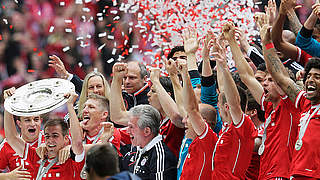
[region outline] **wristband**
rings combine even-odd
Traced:
[[[266,50],[271,49],[269,48],[274,48],[274,44],[272,42],[265,45]]]

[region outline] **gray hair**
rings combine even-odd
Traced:
[[[157,109],[156,109],[150,105],[139,105],[131,108],[129,111],[131,115],[139,118],[137,122],[138,127],[141,129],[148,127],[151,129],[152,134],[156,135],[154,136],[158,135],[160,126],[160,121],[161,117],[160,114]]]

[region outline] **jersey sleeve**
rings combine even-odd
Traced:
[[[243,114],[241,120],[239,124],[235,126],[235,128],[237,132],[238,133],[240,138],[247,139],[251,137],[253,137],[257,136],[257,134],[253,123],[249,116]]]
[[[27,160],[31,162],[31,164],[33,164],[37,162],[39,159],[40,161],[40,159],[36,152],[36,148],[32,147],[31,147],[29,143],[25,143],[25,147],[23,156],[23,160]]]
[[[7,145],[6,140],[2,140],[4,141],[0,144],[0,172],[4,171],[7,167],[9,163],[9,161],[6,155],[6,148],[8,144]]]

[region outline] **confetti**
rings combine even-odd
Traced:
[[[82,0],[75,0],[75,4],[83,4]]]
[[[71,49],[70,48],[68,45],[67,47],[65,47],[63,48],[63,52],[65,52]]]
[[[63,1],[58,4],[61,6],[65,6],[65,1],[64,3]]]
[[[72,29],[71,28],[67,28],[66,27],[65,32],[69,33],[67,32],[72,32]]]
[[[7,24],[8,24],[8,20],[7,19],[3,19],[4,23]]]
[[[18,4],[19,3],[18,0],[14,0],[16,4],[17,3]]]
[[[108,34],[105,32],[101,33],[100,34],[99,32],[98,37],[104,37]]]
[[[40,16],[41,16],[41,11],[39,10],[37,14]]]
[[[28,73],[32,73],[36,71],[32,69],[28,69],[27,71]]]
[[[109,64],[114,61],[114,58],[110,58],[112,59],[107,60],[107,64],[108,62]]]
[[[67,19],[66,18],[65,23],[70,23],[68,24],[72,23],[72,20],[68,19]]]
[[[113,48],[112,53],[112,55],[115,55],[117,50],[116,48]]]
[[[90,9],[88,8],[83,8],[81,9],[85,12],[90,12]]]
[[[49,31],[51,34],[54,30],[54,26],[50,26]]]
[[[111,40],[114,40],[114,36],[110,35],[108,35],[107,38]]]
[[[104,44],[98,47],[98,51],[101,52],[101,51],[105,46],[106,44],[104,42]]]
[[[78,65],[80,67],[82,67],[83,63],[82,65],[82,62],[79,62]]]

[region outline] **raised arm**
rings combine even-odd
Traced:
[[[169,75],[173,86],[175,101],[179,112],[182,117],[186,117],[187,114],[184,108],[183,104],[182,87],[180,83],[179,76],[178,78],[178,73],[176,65],[176,62],[171,59],[167,60],[169,61],[165,61],[165,67],[168,72]]]
[[[16,129],[16,127],[14,121],[13,115],[11,114],[6,110],[4,112],[4,124],[5,136],[7,140],[7,141],[12,148],[19,156],[23,157],[25,145],[26,144],[24,140],[20,137]],[[15,88],[13,87],[4,91],[4,99],[5,99],[14,94]]]
[[[187,65],[185,61],[182,60],[178,62],[178,68],[182,76],[183,82],[183,87],[184,105],[188,115],[188,121],[191,122],[193,128],[195,132],[198,136],[202,135],[205,130],[206,126],[205,122],[202,118],[201,114],[200,114],[198,105],[194,91],[192,87],[191,81],[187,69]]]
[[[299,93],[300,89],[291,78],[290,78],[288,73],[284,66],[278,57],[271,38],[271,27],[267,25],[264,25],[262,29],[260,31],[260,35],[262,40],[263,48],[263,53],[265,58],[266,64],[268,71],[272,76],[273,78],[294,104],[296,97]]]
[[[156,92],[160,103],[162,108],[165,113],[170,119],[173,124],[178,127],[183,128],[184,128],[184,124],[182,122],[183,117],[179,114],[179,111],[177,106],[173,99],[170,96],[163,87],[160,82],[160,69],[158,68],[153,68],[152,70],[151,68],[150,78],[153,87]]]
[[[110,117],[112,122],[122,125],[127,126],[128,124],[128,113],[126,110],[123,99],[122,92],[121,88],[123,79],[127,72],[127,64],[123,63],[115,63],[113,66],[113,79],[111,85],[111,90],[112,94],[110,97]]]
[[[240,97],[235,83],[232,77],[228,67],[225,59],[217,59],[217,64],[220,68],[223,75],[224,87],[224,91],[227,102],[230,109],[230,113],[234,124],[237,125],[240,123],[243,112],[242,113],[240,102]],[[228,40],[232,39],[232,35],[234,38],[234,26],[230,21],[223,26],[223,36]],[[229,42],[236,43],[235,41],[233,42],[231,41]],[[231,48],[231,43],[230,46]],[[239,50],[240,52],[240,47]]]
[[[70,119],[70,130],[72,141],[72,142],[71,146],[73,151],[76,155],[81,155],[79,154],[83,153],[84,148],[82,142],[82,137],[83,137],[81,129],[80,124],[73,106],[78,96],[75,92],[72,92],[66,95],[67,99],[68,97],[67,107]]]
[[[296,4],[296,0],[282,0],[281,2],[285,4],[287,8],[286,7],[287,12],[287,16],[289,21],[289,27],[292,32],[297,36],[299,32],[303,25],[301,23],[295,12],[295,8],[296,9],[301,7],[301,5],[297,6]],[[281,9],[280,10],[281,12]]]
[[[233,24],[229,24],[224,30],[224,33],[223,31],[225,37],[229,43],[233,58],[242,82],[246,85],[252,94],[256,101],[260,103],[261,96],[263,95],[263,88],[261,84],[256,79],[253,71],[249,64],[245,59],[235,38],[236,33],[237,35],[241,34],[240,29],[236,29]]]
[[[282,37],[283,28],[289,9],[292,9],[291,5],[292,6],[296,4],[292,4],[292,0],[283,0],[280,5],[279,15],[278,16],[274,24],[273,24],[271,36],[272,36],[272,40],[276,49],[284,54],[285,56],[294,60],[296,60],[298,55],[298,51],[296,46],[284,40]]]
[[[305,51],[312,56],[320,57],[320,43],[311,37],[312,35],[313,29],[315,24],[316,24],[318,17],[320,14],[320,4],[318,3],[312,6],[313,10],[311,14],[306,21],[298,34],[297,38],[296,39],[296,45]]]

